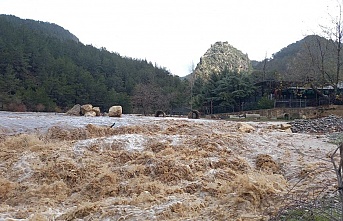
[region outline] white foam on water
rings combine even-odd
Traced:
[[[18,176],[18,182],[21,182],[31,177],[33,173],[33,171],[31,167],[30,160],[31,160],[35,158],[35,154],[30,152],[24,152],[21,158],[13,165],[12,170],[13,171],[15,171]]]
[[[112,144],[117,143],[123,144],[122,148],[125,150],[130,151],[143,151],[146,141],[146,137],[142,135],[138,134],[126,134],[122,135],[117,135],[108,137],[96,138],[78,141],[73,147],[73,149],[74,153],[78,155],[82,155],[86,149],[90,146],[95,144],[99,146],[99,151],[102,152],[106,150],[107,149],[111,148]]]

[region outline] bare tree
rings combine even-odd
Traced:
[[[318,94],[322,96],[321,92],[316,88],[318,88],[330,85],[333,87],[338,84],[335,79],[335,70],[334,68],[335,58],[334,54],[335,50],[334,43],[331,41],[317,35],[313,35],[311,36],[307,36],[304,40],[302,47],[298,53],[296,58],[291,64],[289,68],[290,71],[289,74],[291,80],[300,84],[306,86],[313,88]]]
[[[266,51],[265,56],[263,63],[263,67],[262,80],[263,84],[262,85],[262,96],[265,96],[265,90],[264,86],[266,79],[266,73],[267,61],[268,61],[267,57],[267,53]]]
[[[136,112],[140,112],[145,115],[150,114],[152,114],[154,110],[153,110],[156,103],[157,102],[158,92],[154,86],[150,84],[137,84],[134,90],[134,94],[132,98],[132,103]]]
[[[290,76],[294,82],[295,81],[311,87],[321,96],[326,97],[316,89],[326,86],[332,86],[334,90],[333,97],[331,98],[335,99],[338,92],[338,86],[342,79],[342,70],[343,59],[342,55],[343,43],[343,33],[342,6],[341,2],[337,2],[338,6],[338,14],[335,16],[330,15],[331,20],[328,26],[320,25],[322,31],[320,35],[314,35],[306,37],[302,48],[297,55],[296,59],[291,63],[290,72]]]
[[[338,86],[338,84],[341,80],[341,74],[342,58],[343,38],[343,30],[342,9],[342,2],[337,1],[338,7],[338,13],[335,17],[331,15],[331,20],[332,26],[321,26],[324,34],[334,43],[335,47],[336,56],[335,57],[336,62],[336,66],[334,82],[335,82],[334,86],[335,94],[337,94]]]
[[[194,62],[192,60],[191,65],[189,68],[190,74],[189,80],[190,84],[190,109],[193,110],[193,88],[196,77],[194,72],[195,68]]]
[[[169,93],[162,90],[162,88],[157,85],[153,84],[137,84],[134,89],[134,93],[131,101],[134,107],[134,111],[138,113],[141,113],[145,115],[152,114],[158,110],[161,110],[166,111],[170,109],[170,104],[175,97],[175,93]]]

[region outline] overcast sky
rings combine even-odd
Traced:
[[[319,25],[328,21],[329,15],[338,14],[338,9],[334,7],[338,0],[95,0],[0,0],[0,14],[11,14],[21,18],[25,18],[58,24],[78,37],[83,44],[91,44],[96,47],[104,47],[109,51],[116,52],[123,56],[141,59],[145,59],[165,68],[175,75],[184,76],[190,72],[192,62],[196,65],[202,56],[211,45],[218,41],[226,41],[249,56],[251,60],[263,60],[266,54],[270,57],[276,52],[290,44],[302,39],[306,35],[319,32]]]

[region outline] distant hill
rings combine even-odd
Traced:
[[[102,111],[107,111],[111,105],[122,105],[124,113],[141,112],[150,113],[157,109],[166,111],[176,106],[181,106],[185,100],[184,92],[185,88],[184,82],[164,68],[158,67],[145,60],[123,57],[116,53],[110,52],[103,48],[98,49],[90,45],[85,45],[79,42],[78,38],[58,25],[50,23],[18,18],[10,15],[0,15],[0,110],[29,111],[63,111],[78,103],[83,104],[90,103],[94,106],[99,106]],[[148,102],[142,103],[140,97],[143,93],[145,97],[151,97]]]

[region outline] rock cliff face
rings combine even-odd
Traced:
[[[197,65],[193,73],[196,77],[200,77],[206,79],[208,79],[210,75],[220,73],[226,69],[231,71],[235,71],[239,73],[244,72],[250,72],[252,68],[251,69],[251,64],[248,56],[232,46],[227,42],[217,42],[213,45],[212,45],[200,59],[200,61]]]

